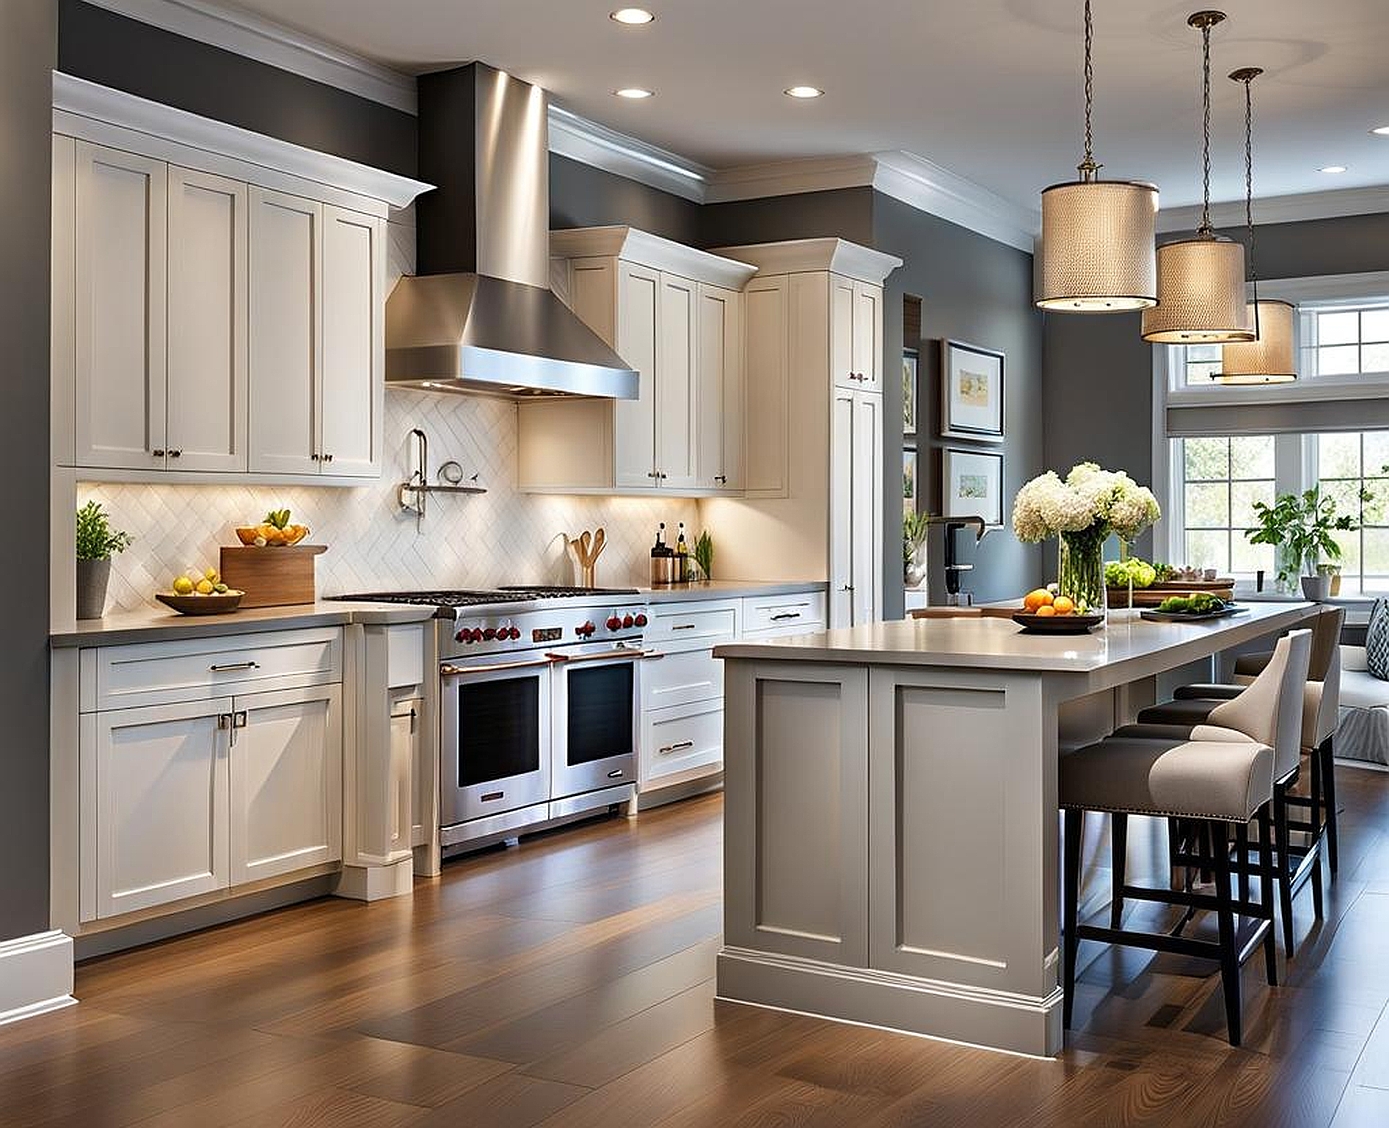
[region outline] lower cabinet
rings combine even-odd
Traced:
[[[647,711],[643,719],[643,753],[640,766],[639,789],[648,790],[689,781],[721,770],[723,760],[723,700],[719,698],[690,705]]]

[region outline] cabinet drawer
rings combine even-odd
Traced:
[[[667,646],[697,642],[705,646],[714,645],[721,641],[730,641],[737,635],[738,607],[736,602],[693,601],[666,605],[656,604],[651,609],[649,623],[643,635],[648,643],[658,642],[664,650]]]
[[[723,762],[723,701],[719,700],[686,707],[654,711],[646,713],[640,762],[640,790],[650,790],[683,782],[721,771]]]
[[[822,630],[826,620],[826,598],[823,592],[806,593],[760,597],[747,597],[743,601],[744,635],[766,637],[770,631],[779,634],[796,634]]]
[[[342,675],[342,633],[339,627],[332,627],[100,648],[94,651],[94,661],[83,666],[83,711],[99,711],[143,705],[199,700],[228,694],[267,691],[341,682]]]
[[[723,661],[712,657],[711,649],[702,649],[667,653],[660,660],[644,663],[642,667],[642,702],[644,710],[718,699],[722,699],[724,683]]]

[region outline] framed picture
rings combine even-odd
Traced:
[[[1003,523],[1003,454],[946,448],[942,453],[942,513],[946,516],[981,516],[990,527],[1001,527]]]
[[[919,359],[917,353],[909,350],[904,352],[902,362],[902,383],[903,429],[905,436],[914,436],[917,431],[917,399]]]
[[[1003,353],[947,339],[943,344],[941,433],[943,437],[1000,443],[1004,438],[1004,392],[1005,358]]]
[[[904,448],[903,453],[903,513],[908,514],[916,511],[919,488],[918,473],[918,452],[912,448]]]

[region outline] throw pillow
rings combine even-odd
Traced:
[[[1389,600],[1381,598],[1376,601],[1372,610],[1366,636],[1366,658],[1368,672],[1377,679],[1389,681]]]

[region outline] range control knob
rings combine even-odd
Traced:
[[[634,619],[634,624],[638,627],[643,627],[647,625],[648,619],[645,613],[637,613]]]
[[[495,628],[489,627],[482,632],[483,640],[490,641],[497,639],[497,632]]]
[[[518,641],[521,637],[521,631],[513,625],[509,630],[509,636],[512,641]]]
[[[586,638],[590,637],[596,632],[596,627],[590,620],[575,629],[575,633],[580,636]]]
[[[626,614],[622,620],[622,624],[623,628],[631,628],[634,624],[634,617],[630,614]]]
[[[615,615],[608,617],[606,622],[606,626],[609,631],[615,631],[622,628],[623,624],[622,619]]]
[[[470,638],[470,634],[467,628],[464,628],[457,631],[454,637],[457,642],[464,643],[468,642]]]

